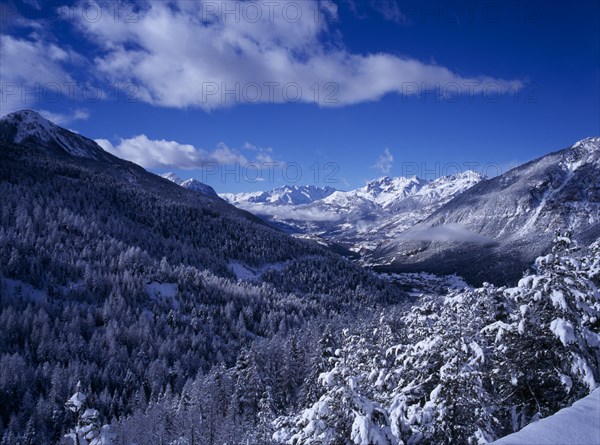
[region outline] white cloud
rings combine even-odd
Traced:
[[[477,233],[472,232],[464,225],[456,223],[450,223],[437,226],[421,226],[417,225],[400,235],[399,239],[403,240],[422,241],[455,242],[488,243],[494,241],[489,238]]]
[[[54,44],[45,42],[39,35],[33,34],[30,39],[20,39],[7,35],[0,35],[0,58],[2,62],[0,66],[0,116],[18,110],[30,107],[45,99],[54,100],[65,95],[66,86],[73,83],[73,79],[68,73],[65,66],[79,60],[79,56],[74,52],[65,50]]]
[[[114,20],[114,14],[102,14],[99,20],[87,20],[81,6],[69,10],[63,7],[63,16],[73,21],[77,29],[100,47],[102,52],[93,60],[98,73],[121,85],[131,82],[138,86],[135,98],[153,104],[171,107],[198,107],[209,110],[241,103],[270,102],[315,102],[323,106],[340,106],[378,99],[389,93],[411,95],[452,84],[452,91],[459,89],[470,94],[481,94],[490,83],[502,91],[510,91],[521,86],[520,82],[497,79],[487,76],[462,76],[442,66],[387,53],[353,54],[338,41],[338,34],[330,32],[328,24],[337,19],[337,10],[331,2],[301,1],[211,2],[199,3],[182,0],[169,2],[150,2],[138,12],[132,13],[131,20]],[[398,14],[391,8],[388,17],[393,17]],[[129,16],[122,10],[122,18]]]
[[[255,158],[253,162],[266,165],[282,166],[285,164],[281,161],[276,160],[272,155],[273,151],[272,147],[259,147],[252,144],[247,141],[242,147],[243,150],[255,153]],[[263,180],[262,179],[257,180]]]
[[[115,144],[106,139],[97,139],[96,142],[105,150],[121,158],[129,160],[146,168],[191,169],[205,168],[209,165],[217,165],[238,164],[242,166],[249,166],[251,162],[259,165],[269,162],[278,163],[269,155],[265,155],[263,149],[257,149],[254,158],[248,158],[235,149],[228,146],[224,143],[219,143],[214,150],[208,150],[196,147],[190,144],[182,144],[175,141],[160,139],[155,140],[148,138],[144,133],[127,139],[121,139]]]
[[[394,159],[393,155],[390,152],[388,148],[385,148],[383,154],[380,155],[376,163],[371,167],[376,169],[383,174],[388,175],[390,174]]]
[[[70,112],[66,113],[61,113],[53,112],[46,110],[41,109],[37,110],[42,116],[56,124],[63,127],[75,121],[81,120],[85,120],[89,119],[90,115],[89,111],[86,109],[76,109]]]
[[[408,24],[409,21],[405,14],[401,11],[399,3],[397,0],[370,0],[369,4],[372,8],[383,16],[386,20],[394,22],[400,24]]]
[[[313,222],[337,221],[341,219],[341,216],[333,212],[319,209],[314,207],[297,206],[287,205],[273,205],[261,203],[235,203],[236,206],[255,214],[274,217],[275,219],[284,220],[315,221]]]

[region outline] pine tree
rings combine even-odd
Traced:
[[[257,431],[257,445],[270,445],[274,442],[272,440],[273,430],[273,422],[275,418],[274,405],[271,386],[267,386],[264,391],[259,402],[259,407]]]
[[[335,350],[329,360],[333,368],[320,374],[319,381],[324,387],[323,394],[318,400],[296,417],[276,419],[277,431],[274,437],[277,443],[298,444],[314,444],[331,445],[343,443],[352,443],[362,445],[388,445],[397,443],[390,430],[388,414],[384,408],[369,398],[372,394],[371,386],[366,383],[372,363],[371,350],[364,339],[345,330],[343,334],[344,340],[342,348]]]
[[[331,367],[331,360],[333,359],[336,348],[336,341],[331,327],[328,323],[319,341],[317,352],[313,358],[313,363],[305,382],[304,381],[303,390],[299,399],[303,405],[316,402],[319,398],[323,391],[323,387],[319,382],[319,376]]]
[[[517,288],[506,290],[507,295],[519,307],[511,328],[501,342],[507,357],[506,366],[502,373],[507,378],[501,383],[508,402],[513,429],[518,429],[531,420],[548,415],[586,395],[598,385],[600,365],[600,337],[599,333],[600,305],[600,295],[596,286],[591,279],[594,274],[593,265],[597,263],[596,253],[591,249],[590,256],[580,255],[579,249],[571,239],[571,232],[556,235],[552,253],[536,260],[535,273],[524,277]]]
[[[397,388],[394,392],[391,411],[393,432],[396,436],[410,443],[422,440],[443,444],[476,442],[480,439],[489,440],[493,434],[493,403],[486,377],[489,373],[486,340],[481,331],[491,318],[486,309],[489,305],[486,292],[466,290],[443,297],[425,297],[423,302],[405,317],[406,326],[411,344],[394,347],[398,368],[393,372],[400,376]]]

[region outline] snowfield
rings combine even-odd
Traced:
[[[588,396],[576,402],[571,406],[563,409],[551,416],[530,424],[518,432],[505,437],[492,443],[497,445],[600,445],[600,388],[597,388]]]

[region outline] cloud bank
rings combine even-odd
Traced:
[[[113,13],[96,14],[97,19],[89,20],[90,13],[83,4],[60,8],[62,17],[72,23],[77,32],[97,46],[96,57],[91,61],[98,77],[108,79],[114,85],[135,84],[135,99],[165,107],[197,107],[210,110],[241,103],[288,102],[316,103],[322,106],[341,106],[377,100],[387,94],[415,95],[424,90],[453,85],[452,89],[481,95],[489,84],[494,84],[494,91],[512,91],[521,87],[521,82],[482,75],[463,76],[445,67],[394,54],[380,53],[357,54],[346,49],[340,40],[339,34],[330,30],[330,25],[338,19],[336,6],[330,2],[310,1],[193,2],[183,0],[179,1],[145,3],[137,10],[120,10],[121,20],[116,20]]]
[[[287,205],[273,205],[261,203],[235,203],[234,205],[240,208],[255,214],[265,216],[270,216],[282,220],[293,220],[318,222],[337,221],[342,217],[334,212],[319,209],[314,207],[310,207]]]
[[[268,103],[313,103],[323,107],[339,107],[378,100],[388,94],[411,96],[434,90],[442,100],[449,96],[467,96],[511,93],[523,87],[520,80],[499,78],[478,73],[466,75],[432,62],[425,62],[409,56],[382,52],[356,53],[346,48],[335,25],[340,20],[334,2],[310,0],[203,1],[172,0],[129,3],[119,2],[118,10],[114,9],[116,2],[78,2],[73,5],[57,7],[58,21],[21,21],[16,25],[29,31],[25,38],[8,35],[10,26],[0,36],[0,86],[2,98],[0,115],[66,97],[73,107],[75,102],[115,100],[139,101],[162,107],[202,109],[208,111],[243,104]],[[69,24],[75,36],[87,50],[78,52],[60,35],[52,35],[55,24]],[[403,21],[402,13],[389,2],[376,2],[377,9],[390,20]]]
[[[117,156],[134,162],[146,168],[170,168],[189,169],[202,168],[209,164],[232,164],[237,163],[244,165],[248,163],[248,159],[222,142],[212,151],[207,150],[190,145],[162,139],[158,140],[149,139],[146,135],[142,134],[128,139],[121,139],[116,145],[105,139],[97,139],[96,142],[105,150]]]

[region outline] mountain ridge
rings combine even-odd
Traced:
[[[600,235],[600,137],[590,137],[581,140],[569,147],[537,158],[496,177],[483,181],[446,203],[421,222],[407,230],[395,241],[382,248],[374,262],[382,269],[401,271],[424,270],[441,273],[454,273],[458,272],[477,283],[484,281],[505,283],[514,281],[534,258],[549,248],[555,231],[571,229],[584,244]],[[449,232],[445,240],[437,239],[432,235],[447,232],[446,228],[459,228],[463,233],[487,239],[469,242],[453,240]],[[494,276],[500,270],[502,277]]]
[[[32,148],[50,150],[56,153],[62,153],[77,157],[121,164],[128,162],[117,157],[105,151],[94,141],[88,138],[61,127],[41,116],[38,112],[31,110],[22,110],[8,114],[0,119],[0,141],[2,142],[28,146]]]
[[[171,172],[160,175],[161,177],[170,181],[182,187],[212,198],[219,198],[218,194],[212,187],[193,178],[185,180],[180,179],[176,174]]]
[[[224,193],[220,195],[232,204],[255,203],[262,203],[274,205],[297,205],[308,204],[317,200],[322,199],[337,191],[332,187],[326,186],[322,187],[311,185],[284,185],[267,191],[232,193]]]
[[[289,231],[311,236],[317,236],[344,246],[356,252],[367,252],[375,249],[379,243],[423,219],[448,200],[482,180],[483,176],[471,170],[454,175],[446,176],[435,179],[423,179],[416,177],[381,177],[368,182],[365,186],[351,191],[328,190],[327,196],[300,205],[281,204],[280,200],[270,199],[248,199],[258,196],[260,192],[234,195],[222,195],[228,202],[259,215],[268,221]],[[261,192],[265,196],[269,196],[269,192]]]

